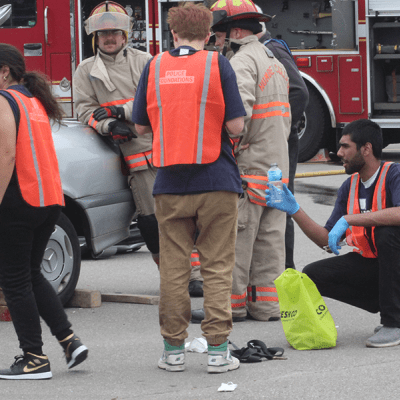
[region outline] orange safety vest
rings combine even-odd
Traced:
[[[35,207],[44,207],[52,205],[64,205],[64,199],[58,165],[58,163],[48,116],[43,106],[37,98],[30,98],[17,91],[9,89],[7,92],[11,94],[17,103],[20,111],[20,119],[16,147],[16,172],[22,196],[27,203]]]
[[[350,226],[346,231],[346,241],[349,246],[357,247],[353,251],[360,253],[364,258],[374,258],[378,257],[375,241],[374,231],[376,227],[371,227],[370,233],[367,232],[367,228],[360,226]],[[385,162],[382,167],[378,177],[373,196],[372,207],[371,212],[382,210],[386,208],[386,175],[392,162]],[[347,205],[347,213],[348,215],[360,213],[359,200],[359,189],[360,177],[358,173],[356,173],[351,176],[349,195]]]
[[[217,160],[221,152],[222,132],[225,115],[225,103],[221,83],[217,52],[199,51],[192,55],[175,57],[167,52],[157,55],[150,64],[147,93],[147,110],[153,133],[153,164],[157,167],[163,167],[181,164],[208,164]]]

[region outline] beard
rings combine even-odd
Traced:
[[[359,150],[354,157],[346,162],[345,170],[346,174],[350,175],[357,172],[360,172],[363,167],[364,167],[365,163],[364,159]]]

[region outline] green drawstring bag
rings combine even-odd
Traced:
[[[279,300],[283,329],[287,340],[292,347],[298,350],[304,350],[330,348],[336,346],[337,332],[334,321],[321,295],[312,280],[305,274],[291,268],[288,268],[274,281],[276,286]]]

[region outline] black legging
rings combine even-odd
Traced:
[[[45,320],[54,336],[71,327],[61,303],[54,290],[41,273],[41,264],[45,249],[61,211],[61,206],[55,206],[39,208],[29,206],[22,198],[17,187],[11,184],[0,207],[0,285],[3,290],[12,319],[21,347],[24,351],[41,348],[43,344],[41,335],[40,316]]]
[[[329,297],[374,313],[380,312],[382,324],[389,327],[400,327],[400,227],[396,226],[382,227],[375,228],[375,239],[378,252],[378,258],[365,258],[354,252],[343,255],[322,260],[307,265],[303,270],[314,282],[322,295]]]

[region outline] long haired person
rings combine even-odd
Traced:
[[[88,350],[74,334],[61,303],[54,290],[41,272],[41,264],[46,247],[64,203],[63,194],[49,118],[60,123],[62,112],[52,94],[45,78],[36,72],[26,72],[23,55],[14,46],[0,43],[0,113],[2,120],[0,127],[0,286],[4,293],[23,355],[15,357],[15,361],[9,369],[0,370],[0,379],[50,379],[52,375],[48,357],[41,352],[43,346],[40,321],[41,316],[63,348],[69,369],[86,360]]]

